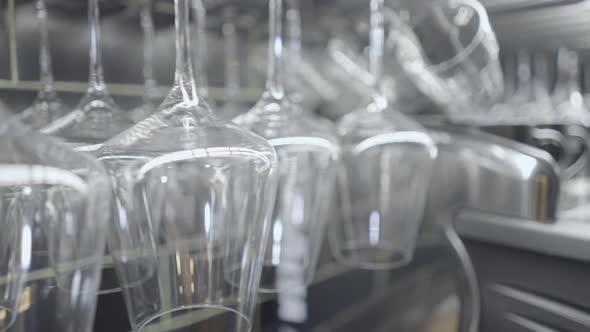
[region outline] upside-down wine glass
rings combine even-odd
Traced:
[[[313,278],[327,220],[339,162],[339,146],[335,129],[329,122],[318,119],[290,100],[284,91],[282,27],[283,0],[269,0],[269,36],[266,89],[257,103],[249,112],[238,117],[233,121],[250,129],[268,140],[276,149],[279,159],[279,188],[272,216],[272,230],[269,235],[261,283],[261,290],[267,292],[284,291],[303,292]]]
[[[392,269],[407,264],[413,256],[418,230],[421,223],[437,149],[429,134],[420,124],[396,110],[381,91],[384,37],[383,0],[370,0],[370,70],[373,77],[372,93],[367,103],[342,118],[338,126],[343,152],[344,176],[342,177],[343,221],[335,224],[330,232],[332,248],[337,259],[347,264],[366,269]]]
[[[54,85],[50,48],[48,25],[48,17],[46,5],[46,0],[36,0],[36,7],[40,33],[40,51],[39,55],[40,67],[40,79],[41,87],[33,104],[23,111],[20,115],[22,122],[34,129],[39,129],[70,112],[69,107],[64,104],[58,96],[56,91]]]
[[[270,222],[270,213],[274,200],[277,182],[276,153],[268,141],[233,123],[219,119],[204,100],[195,81],[191,59],[189,24],[190,0],[175,0],[176,28],[176,69],[174,85],[157,112],[105,143],[99,152],[100,157],[116,180],[116,211],[109,243],[122,288],[131,325],[134,331],[201,331],[242,332],[251,331],[253,316]]]
[[[206,28],[207,26],[207,10],[203,1],[204,0],[192,0],[192,5],[194,16],[195,48],[192,61],[196,71],[199,75],[195,78],[199,89],[199,93],[202,98],[213,107],[216,107],[215,102],[210,98],[208,86],[208,48]]]
[[[516,72],[516,88],[514,94],[508,98],[508,104],[512,111],[511,124],[531,125],[544,124],[551,124],[555,118],[552,104],[550,100],[547,84],[548,84],[547,59],[543,53],[535,53],[532,57],[529,51],[523,49],[518,51],[517,55]]]
[[[159,86],[154,73],[155,31],[152,13],[153,4],[152,0],[143,0],[140,11],[140,19],[143,35],[143,74],[144,80],[143,103],[131,111],[130,116],[134,122],[138,122],[144,119],[156,111],[161,101],[161,95],[159,91]]]
[[[6,115],[0,110],[0,226],[1,230],[0,251],[0,272],[2,279],[0,286],[0,330],[18,332],[54,332],[73,331],[88,332],[92,330],[106,235],[110,197],[109,177],[103,167],[86,154],[75,152],[58,140],[42,135],[15,121],[6,121]]]
[[[484,6],[477,0],[434,1],[421,15],[420,19],[409,26],[391,10],[389,13],[396,33],[390,33],[387,39],[387,50],[394,54],[385,58],[389,61],[398,61],[415,85],[444,109],[453,121],[479,124],[490,122],[490,107],[502,97],[503,83],[501,67],[499,61],[499,47]]]
[[[511,120],[511,124],[533,124],[532,121],[538,114],[538,109],[531,104],[534,103],[533,95],[531,56],[527,50],[522,49],[518,51],[516,59],[516,85],[514,93],[509,98],[507,102],[512,113]]]
[[[532,93],[535,104],[538,108],[538,113],[537,117],[540,123],[552,123],[554,118],[555,114],[551,100],[548,83],[550,82],[548,69],[549,65],[547,55],[543,52],[539,51],[534,53],[532,58],[533,62],[533,81],[532,83],[533,89]]]
[[[100,44],[101,39],[99,17],[99,0],[89,0],[89,17],[91,42],[90,47],[90,70],[88,90],[74,111],[55,121],[40,131],[44,133],[63,138],[67,144],[76,150],[95,153],[105,141],[133,125],[133,121],[121,111],[109,94],[104,80],[101,49]],[[102,274],[100,289],[100,294],[105,294],[120,291],[118,279],[111,264],[105,264]]]
[[[515,111],[509,103],[512,97],[516,92],[516,76],[517,66],[514,54],[503,54],[501,65],[503,76],[503,83],[504,87],[501,98],[494,103],[490,108],[488,119],[488,121],[480,121],[482,126],[489,125],[497,125],[512,124],[515,115]]]
[[[585,105],[581,91],[580,86],[579,59],[578,54],[574,51],[564,48],[559,48],[557,55],[557,73],[556,84],[553,91],[552,99],[557,115],[558,121],[571,124],[588,124],[589,116],[589,112]]]
[[[133,125],[133,121],[124,114],[111,97],[107,89],[104,78],[101,47],[101,38],[99,16],[99,0],[88,0],[90,32],[90,65],[89,86],[85,94],[74,111],[53,122],[41,130],[44,133],[63,138],[71,147],[88,151],[95,151],[108,139]]]

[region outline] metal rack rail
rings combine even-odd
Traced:
[[[8,39],[9,77],[0,77],[0,89],[23,91],[37,91],[40,87],[42,83],[38,80],[22,80],[19,71],[19,48],[17,40],[16,7],[15,0],[6,0],[6,11],[1,13],[2,7],[0,7],[0,15],[5,15],[7,33]],[[132,84],[112,83],[106,82],[110,93],[116,96],[126,96],[139,97],[143,95],[145,87],[141,84]],[[84,93],[88,87],[86,82],[62,81],[55,81],[54,84],[56,91],[63,92]],[[235,98],[240,101],[247,102],[253,102],[257,100],[261,94],[262,90],[258,88],[241,87]],[[174,8],[172,3],[162,3],[155,3],[154,12],[173,16]],[[225,88],[221,87],[209,86],[209,93],[212,99],[219,100],[225,99]],[[125,0],[124,3],[128,6],[136,6],[139,0]],[[161,85],[160,88],[164,96],[170,90],[171,86]]]

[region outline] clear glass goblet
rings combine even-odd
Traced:
[[[99,0],[89,0],[88,4],[91,42],[90,47],[90,73],[88,90],[74,111],[56,120],[41,130],[41,132],[62,138],[68,146],[78,151],[95,153],[105,141],[133,125],[133,121],[121,111],[109,94],[104,80],[101,49],[100,44],[101,39],[99,17]],[[120,291],[118,279],[111,264],[105,264],[102,275],[100,293],[105,294]]]
[[[209,54],[206,30],[207,26],[207,9],[203,0],[192,0],[191,4],[194,15],[194,44],[193,57],[192,59],[195,69],[199,74],[196,78],[200,96],[213,108],[218,108],[215,102],[211,97],[210,99],[208,84],[208,54]]]
[[[558,121],[570,124],[583,124],[587,125],[590,119],[590,114],[584,103],[583,97],[580,86],[579,59],[578,54],[574,51],[564,48],[559,48],[557,56],[557,74],[556,83],[551,97],[554,105]]]
[[[0,286],[0,310],[3,316],[0,322],[0,330],[31,332],[92,331],[106,235],[110,197],[109,178],[104,168],[87,155],[75,152],[58,140],[39,134],[14,121],[6,121],[6,115],[0,111],[0,152],[0,222],[2,238],[0,248],[0,271],[3,280]]]
[[[343,200],[343,220],[330,230],[332,249],[337,259],[347,264],[366,269],[390,269],[405,265],[412,259],[419,227],[421,223],[434,162],[437,152],[436,146],[427,132],[420,124],[396,110],[381,92],[384,36],[383,0],[372,0],[370,22],[370,68],[373,79],[373,92],[368,102],[341,119],[338,128],[341,140],[344,169],[341,180],[341,196]]]
[[[157,112],[105,143],[98,153],[115,180],[116,203],[110,243],[110,247],[121,284],[132,328],[136,331],[203,331],[244,332],[251,330],[267,238],[270,227],[270,212],[273,205],[277,183],[276,152],[267,141],[245,129],[216,117],[201,95],[193,74],[189,28],[190,0],[175,0],[176,26],[176,69],[174,86]]]
[[[319,119],[292,102],[285,93],[284,87],[283,66],[282,23],[283,11],[282,0],[270,0],[270,25],[266,90],[253,108],[247,113],[237,117],[233,122],[246,127],[265,138],[274,146],[279,158],[279,188],[273,212],[272,230],[269,235],[260,290],[268,292],[280,291],[281,287],[295,287],[304,288],[312,282],[315,272],[316,264],[322,244],[324,230],[327,220],[339,162],[339,146],[335,128],[330,122]],[[292,275],[299,274],[299,279]]]
[[[484,6],[476,0],[435,1],[419,20],[412,22],[410,26],[393,11],[387,11],[388,18],[392,24],[392,30],[386,41],[386,49],[393,55],[386,58],[399,63],[418,88],[443,108],[453,121],[476,123],[488,120],[490,107],[503,96],[503,80],[499,57],[499,47]]]

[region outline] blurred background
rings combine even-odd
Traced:
[[[588,86],[589,75],[583,75],[589,68],[584,62],[590,42],[587,37],[590,27],[586,17],[590,9],[588,1],[561,0],[526,1],[516,0],[483,0],[501,48],[502,60],[514,58],[519,49],[526,49],[532,52],[547,52],[550,78],[554,83],[556,50],[560,47],[567,47],[580,52],[582,67],[580,79],[584,88]],[[288,78],[310,83],[311,106],[339,117],[345,110],[331,110],[336,79],[330,76],[329,68],[322,65],[328,57],[328,42],[335,37],[347,40],[358,52],[368,45],[367,2],[359,0],[343,0],[336,3],[321,1],[301,0],[303,27],[303,54],[307,66],[301,66]],[[212,1],[207,1],[207,71],[212,98],[224,101],[224,47],[222,31],[225,11],[229,5],[235,7],[238,42],[240,90],[239,96],[245,110],[258,98],[264,82],[268,14],[265,1]],[[0,3],[0,97],[15,111],[26,108],[34,96],[39,77],[38,54],[38,28],[33,0],[5,0]],[[103,44],[102,48],[105,61],[105,77],[115,98],[124,107],[131,108],[140,101],[134,98],[142,94],[142,42],[139,18],[140,0],[103,0],[101,6]],[[89,64],[88,54],[89,38],[86,1],[48,0],[51,48],[54,72],[58,90],[64,91],[63,97],[70,104],[75,104],[81,92],[85,91]],[[170,85],[173,77],[174,48],[173,25],[173,5],[171,1],[159,0],[154,3],[154,16],[156,27],[156,47],[155,74],[162,86]],[[406,92],[413,83],[402,78],[396,87],[411,111],[433,107],[425,98],[416,98],[416,92]],[[419,10],[413,8],[435,0],[410,1],[388,0],[387,5],[392,8],[401,8],[412,13],[412,20],[420,20]]]

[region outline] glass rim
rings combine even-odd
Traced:
[[[162,311],[159,311],[145,319],[140,323],[136,329],[133,329],[134,332],[139,332],[146,331],[143,329],[149,329],[148,325],[157,319],[168,314],[183,311],[187,311],[207,309],[216,309],[223,313],[230,313],[235,314],[238,318],[242,320],[247,324],[247,329],[244,331],[250,332],[252,329],[252,323],[250,319],[246,314],[239,311],[230,307],[222,305],[206,304],[196,304],[194,305],[189,305],[174,307],[174,308]],[[202,319],[191,323],[202,322]],[[212,316],[216,316],[216,314]]]
[[[409,265],[412,261],[417,248],[415,244],[410,247],[399,250],[399,258],[397,259],[379,262],[373,261],[363,261],[361,257],[353,254],[352,252],[360,248],[353,244],[349,244],[343,247],[335,243],[337,241],[334,237],[330,237],[330,245],[337,262],[349,267],[365,270],[379,271],[380,270],[390,270],[400,268]],[[374,249],[379,246],[375,246],[370,249]]]

